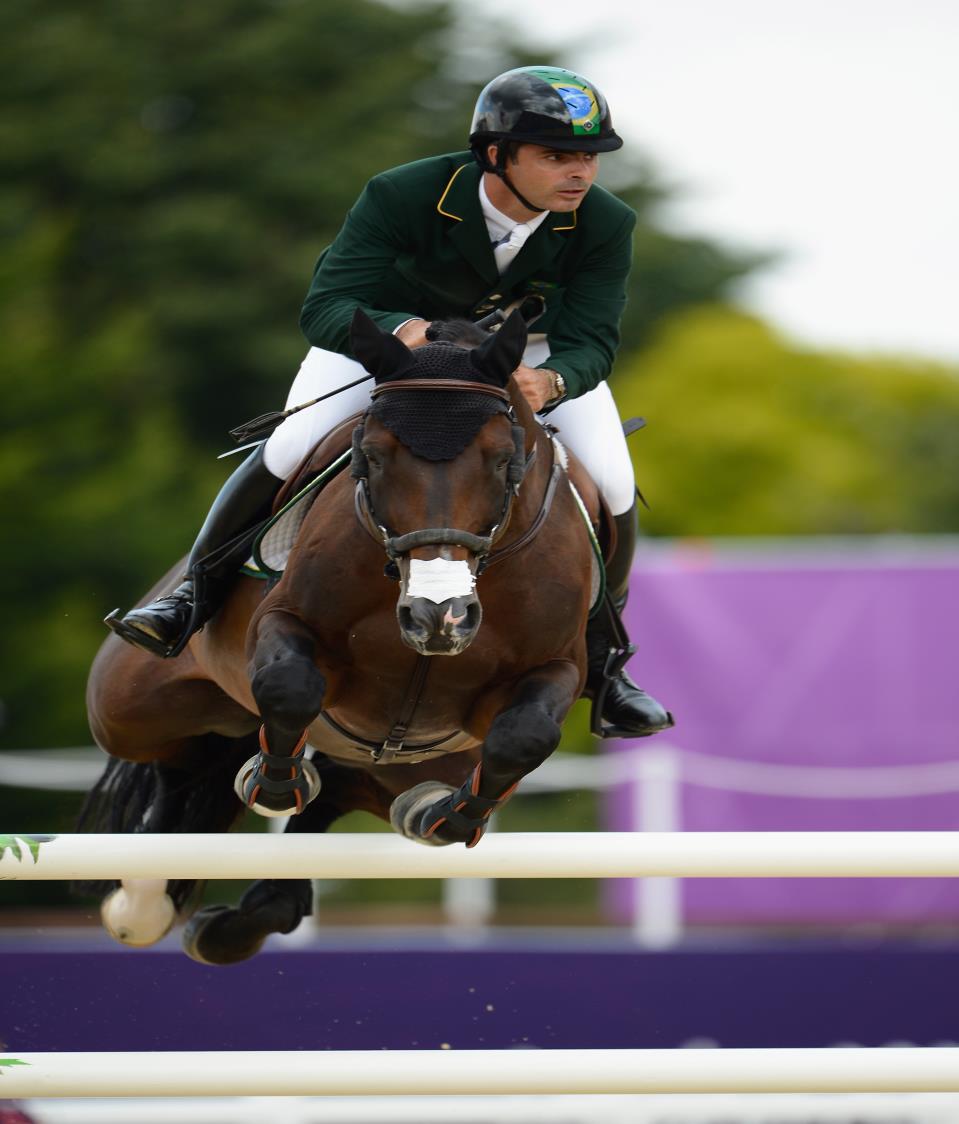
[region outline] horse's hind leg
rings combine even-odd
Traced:
[[[174,926],[177,916],[177,905],[169,892],[167,879],[123,879],[118,887],[106,896],[101,905],[101,921],[107,933],[119,942],[136,947],[146,947],[159,941]],[[183,801],[183,787],[177,775],[179,771],[155,763],[144,767],[152,771],[153,782],[152,797],[139,830],[162,832],[175,827],[178,821],[178,811]]]
[[[260,731],[260,751],[242,766],[236,777],[235,790],[240,799],[256,813],[269,817],[299,815],[319,791],[320,781],[315,769],[304,755],[308,727],[320,713],[326,688],[325,679],[314,663],[315,636],[296,618],[284,611],[265,612],[256,623],[256,638],[250,668],[250,684],[263,724]]]
[[[236,907],[221,905],[205,907],[197,912],[184,930],[183,948],[194,959],[205,964],[231,964],[247,959],[259,951],[268,935],[291,933],[312,910],[312,885],[308,879],[264,879],[251,884]],[[316,757],[322,788],[320,794],[301,815],[290,818],[285,831],[323,833],[343,814],[356,810],[370,811],[386,819],[391,795],[360,770],[334,764],[323,757]]]
[[[119,832],[216,832],[228,830],[239,811],[228,785],[238,757],[247,750],[245,742],[209,734],[197,739],[197,766],[190,770],[158,763],[140,764],[114,759],[88,800],[79,826],[87,830]],[[155,943],[166,934],[193,897],[198,884],[192,881],[156,879],[126,879],[103,900],[100,917],[107,932],[119,942],[141,948]],[[88,884],[76,887],[84,892],[95,892],[100,887]]]

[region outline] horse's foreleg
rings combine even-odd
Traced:
[[[412,838],[436,845],[464,841],[468,847],[476,846],[487,827],[491,813],[510,796],[521,779],[545,761],[559,743],[562,722],[578,696],[580,676],[574,663],[556,660],[529,673],[519,683],[507,706],[496,715],[483,742],[481,760],[457,791],[428,781],[405,793],[395,801],[391,819],[396,829]],[[445,789],[447,794],[436,800],[437,792]]]
[[[250,885],[236,906],[212,905],[198,911],[186,927],[183,937],[183,949],[194,959],[202,963],[220,965],[241,962],[256,954],[271,934],[289,934],[312,912],[313,896],[311,881],[307,879],[261,879]],[[358,809],[388,817],[390,798],[373,777],[361,770],[340,765],[319,756],[317,762],[323,784],[319,797],[307,807],[302,815],[291,818],[284,829],[288,832],[322,833],[344,814]]]
[[[260,752],[239,770],[235,787],[238,795],[253,811],[266,816],[297,815],[318,794],[320,783],[316,768],[304,757],[307,729],[320,712],[326,687],[325,679],[314,663],[315,637],[298,618],[283,612],[265,613],[258,621],[255,644],[250,666],[251,687],[263,723],[260,732]]]

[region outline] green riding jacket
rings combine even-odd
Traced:
[[[468,151],[420,160],[376,175],[366,186],[332,244],[320,255],[301,315],[301,327],[312,345],[349,355],[349,325],[357,304],[388,332],[410,318],[480,317],[529,294],[542,294],[547,308],[533,331],[546,333],[551,351],[547,366],[563,375],[570,398],[586,393],[609,375],[618,344],[636,215],[626,204],[594,184],[575,213],[549,213],[500,278],[479,200],[480,168]]]

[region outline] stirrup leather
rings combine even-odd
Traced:
[[[605,634],[613,642],[608,649],[602,673],[602,679],[593,696],[590,718],[590,731],[594,736],[605,739],[636,735],[624,731],[619,727],[604,724],[602,718],[603,711],[609,690],[622,673],[626,664],[637,649],[629,640],[620,614],[607,589],[596,617],[605,618]]]

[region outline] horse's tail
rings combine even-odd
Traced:
[[[87,795],[78,817],[77,830],[81,832],[119,834],[147,832],[196,833],[219,833],[228,831],[245,810],[233,791],[233,779],[238,768],[257,748],[256,738],[230,739],[208,733],[204,739],[203,766],[192,770],[174,769],[154,763],[137,763],[110,758],[102,775]],[[198,885],[194,880],[171,880],[167,889],[178,910],[182,910]],[[71,884],[72,892],[85,896],[106,894],[118,884],[114,881],[77,881]]]

